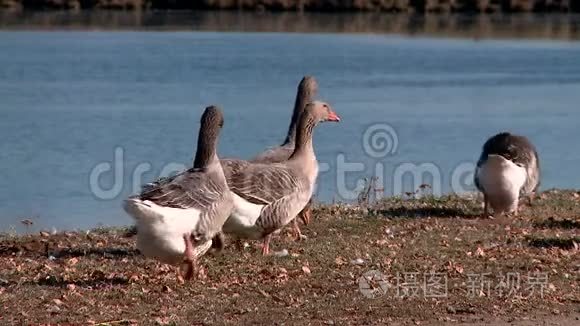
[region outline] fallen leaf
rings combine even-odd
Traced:
[[[311,273],[311,271],[308,266],[304,266],[303,265],[302,270],[305,274],[310,275]]]
[[[75,257],[74,257],[72,258],[71,258],[66,261],[67,265],[72,266],[76,265],[78,263],[79,259]]]
[[[385,245],[388,241],[384,239],[379,239],[381,240],[377,240],[375,243],[380,246]]]
[[[165,285],[162,288],[163,292],[165,292],[170,293],[174,291],[169,287],[170,286]]]
[[[464,268],[460,265],[456,265],[454,269],[457,273],[462,274],[464,273]]]
[[[170,321],[168,317],[157,317],[154,319],[156,323],[162,325],[166,325],[170,323]]]
[[[60,299],[54,299],[52,301],[57,305],[59,306],[64,304],[63,303]]]
[[[76,289],[76,285],[74,284],[67,284],[67,286],[66,286],[69,291],[74,291]]]
[[[266,298],[270,298],[272,296],[270,295],[263,290],[262,289],[258,289],[258,291],[260,294]]]
[[[479,256],[483,257],[484,255],[485,257],[485,253],[484,250],[480,247],[478,247],[476,251],[476,255]]]

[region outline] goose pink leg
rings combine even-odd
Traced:
[[[292,221],[293,225],[293,229],[295,234],[296,240],[299,241],[303,239],[304,237],[300,229],[297,219],[300,218],[304,224],[304,225],[308,225],[310,223],[312,214],[311,206],[311,202],[310,200],[307,204],[294,220]]]
[[[185,247],[184,258],[182,262],[181,266],[179,270],[179,277],[189,281],[194,275],[197,270],[197,261],[194,255],[193,250],[193,246],[190,235],[184,235],[183,238],[185,242]]]
[[[310,200],[298,215],[299,216],[305,225],[307,225],[310,223],[312,215],[311,202]]]
[[[292,220],[293,228],[295,235],[296,242],[301,240],[303,236],[299,227],[299,225],[297,219],[298,218],[296,218]]]
[[[269,234],[265,236],[263,242],[262,253],[264,256],[269,255],[269,245],[271,237],[271,234]]]
[[[489,211],[489,206],[490,206],[486,195],[484,193],[484,212],[482,217],[485,218],[489,218],[490,214]]]

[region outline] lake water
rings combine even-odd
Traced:
[[[342,118],[340,124],[321,124],[315,132],[315,148],[320,161],[328,165],[330,170],[321,174],[317,196],[321,201],[352,200],[354,184],[359,179],[378,173],[387,196],[414,189],[408,173],[401,184],[401,171],[426,169],[437,192],[470,191],[470,171],[486,138],[499,131],[508,130],[528,136],[538,147],[543,169],[542,189],[580,187],[578,139],[580,91],[580,43],[555,41],[519,40],[510,41],[407,37],[385,35],[194,32],[76,32],[4,31],[0,35],[0,230],[24,230],[19,221],[27,217],[35,223],[34,228],[86,228],[98,225],[123,225],[132,223],[120,207],[121,200],[135,191],[139,184],[191,163],[201,112],[206,105],[219,104],[224,109],[226,121],[218,149],[222,156],[248,158],[283,139],[289,121],[297,84],[304,74],[314,75],[319,83],[319,98],[328,101]],[[367,143],[377,130],[387,132],[386,150]]]

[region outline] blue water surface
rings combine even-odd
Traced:
[[[319,82],[320,98],[330,103],[342,119],[341,123],[320,125],[315,134],[315,146],[319,161],[329,164],[330,171],[320,174],[317,198],[322,201],[352,200],[357,179],[379,174],[386,195],[398,194],[416,187],[407,177],[401,188],[395,175],[408,167],[427,167],[443,193],[459,190],[451,186],[454,177],[463,175],[461,191],[469,189],[470,177],[459,170],[473,165],[486,138],[504,129],[529,136],[539,149],[543,171],[542,188],[579,188],[580,176],[576,171],[580,158],[577,142],[580,138],[578,106],[580,102],[580,43],[539,41],[478,41],[366,35],[185,32],[24,32],[6,31],[0,35],[0,230],[21,229],[20,220],[30,218],[37,228],[86,228],[99,225],[123,225],[132,222],[121,209],[121,200],[136,191],[139,184],[152,180],[164,172],[191,164],[200,116],[204,107],[213,103],[223,107],[226,119],[219,146],[220,156],[247,158],[284,140],[297,85],[304,74],[314,75]],[[387,132],[387,143],[365,144],[368,127]],[[362,164],[362,171],[346,172],[343,162]],[[97,184],[90,182],[91,175],[100,177]]]

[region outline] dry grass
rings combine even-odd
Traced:
[[[102,229],[84,233],[66,233],[0,238],[0,324],[77,324],[100,323],[104,325],[135,324],[314,324],[439,324],[452,321],[475,324],[514,322],[521,325],[537,325],[540,320],[556,324],[577,324],[580,313],[580,201],[578,193],[570,191],[551,191],[542,194],[532,207],[523,207],[519,218],[481,219],[481,206],[476,200],[451,197],[406,200],[391,198],[363,208],[345,205],[321,206],[316,209],[313,223],[303,230],[309,239],[298,243],[284,232],[272,242],[272,250],[288,249],[291,255],[262,257],[256,244],[242,250],[230,245],[221,253],[208,254],[202,259],[206,273],[196,281],[182,285],[177,283],[173,269],[142,257],[134,249],[134,238],[126,236],[124,230]],[[396,275],[410,277],[416,271],[422,285],[424,275],[444,275],[447,279],[447,296],[438,298],[425,294],[422,288],[416,296],[403,292]],[[381,297],[366,299],[359,290],[359,278],[369,270],[379,270],[392,285]],[[487,273],[492,286],[474,295],[470,288],[470,274]],[[520,288],[509,294],[500,292],[501,275],[520,275]],[[543,275],[549,278],[543,282],[543,298],[537,286],[531,297],[528,276]]]

